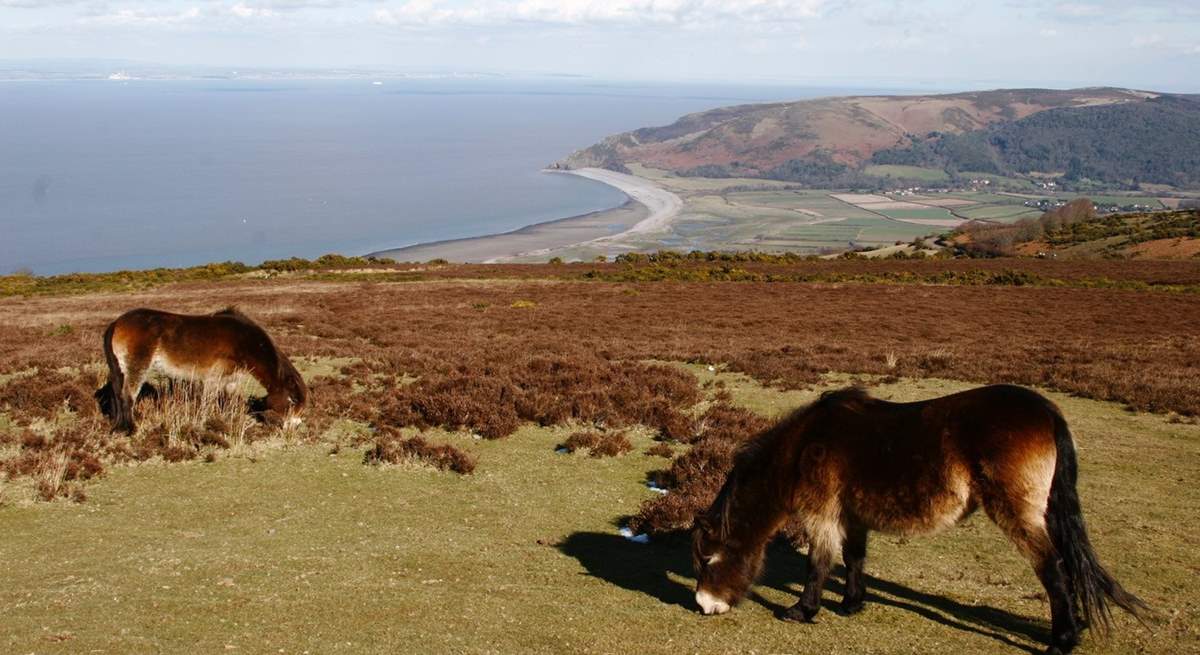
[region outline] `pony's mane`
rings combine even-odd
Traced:
[[[713,503],[710,517],[718,528],[722,539],[728,538],[732,503],[728,501],[735,493],[742,477],[750,471],[757,469],[762,461],[775,455],[779,441],[783,438],[804,429],[804,425],[811,419],[832,410],[848,411],[857,413],[863,410],[864,405],[874,400],[863,387],[855,386],[825,392],[815,401],[796,410],[763,433],[744,442],[734,454],[734,462],[726,481]]]
[[[240,320],[253,323],[252,319],[241,311],[238,307],[232,305],[213,313],[214,316],[225,316],[234,318]]]
[[[784,435],[792,433],[811,417],[827,411],[840,409],[857,413],[862,411],[864,405],[873,399],[865,389],[860,386],[852,386],[846,388],[824,392],[817,400],[796,410],[784,419],[758,436],[751,439],[742,444],[735,455],[734,472],[751,467],[764,453],[771,453],[778,440]]]

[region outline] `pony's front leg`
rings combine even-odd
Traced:
[[[822,538],[811,540],[808,557],[808,574],[804,589],[798,602],[784,612],[782,619],[801,622],[811,622],[819,611],[823,589],[833,565],[836,554],[841,547],[840,530],[826,530]]]
[[[863,609],[866,590],[866,584],[863,570],[866,556],[868,530],[862,526],[853,525],[848,527],[846,537],[843,546],[843,559],[846,569],[846,584],[841,607],[842,613],[848,615],[856,614]]]

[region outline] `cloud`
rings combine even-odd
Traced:
[[[87,16],[80,21],[85,24],[108,26],[164,26],[185,24],[202,18],[202,11],[197,7],[190,7],[176,12],[158,12],[139,9],[123,8]]]
[[[373,15],[375,22],[385,25],[413,27],[464,26],[496,26],[521,24],[563,26],[608,25],[635,26],[710,26],[726,23],[774,24],[807,20],[820,16],[830,2],[825,0],[480,0],[454,5],[433,0],[410,0],[394,8],[380,8]]]
[[[243,3],[239,3],[232,6],[228,11],[233,15],[240,18],[254,18],[271,17],[276,15],[275,11],[271,8],[255,7],[249,6]]]
[[[293,2],[252,2],[191,4],[174,10],[157,10],[127,7],[112,9],[101,8],[85,15],[79,21],[82,25],[125,27],[183,26],[198,25],[215,21],[243,21],[278,18],[285,12],[330,5],[326,3]]]
[[[1137,35],[1131,39],[1130,45],[1135,48],[1148,48],[1160,46],[1166,43],[1166,39],[1160,34],[1155,33],[1146,35]]]
[[[60,6],[70,4],[76,4],[78,0],[0,0],[0,8],[31,9],[40,9]]]

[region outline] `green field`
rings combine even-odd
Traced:
[[[927,209],[881,209],[880,212],[890,217],[898,220],[915,219],[930,219],[953,220],[956,218],[945,209],[935,208]]]
[[[909,180],[932,181],[944,181],[949,179],[949,175],[944,170],[914,166],[896,165],[872,165],[864,168],[863,172],[867,175],[879,177],[893,177]]]
[[[1038,188],[1034,183],[1026,179],[1008,177],[996,174],[973,171],[961,171],[959,174],[960,178],[971,179],[984,179],[989,180],[994,184],[1001,184],[1006,186],[1023,190],[1032,190]]]
[[[438,436],[478,455],[479,469],[468,477],[412,466],[364,467],[360,448],[331,453],[328,444],[279,444],[251,459],[227,456],[213,463],[153,464],[117,468],[89,486],[89,501],[0,505],[0,651],[12,653],[162,652],[309,653],[443,652],[486,653],[874,652],[1018,653],[1039,648],[1047,633],[1048,608],[1029,565],[981,513],[940,536],[925,538],[874,537],[867,563],[870,589],[866,612],[849,618],[827,610],[811,626],[781,622],[773,614],[796,600],[805,568],[801,557],[785,546],[771,549],[766,573],[748,600],[728,615],[703,618],[692,605],[693,579],[687,542],[667,539],[639,545],[616,535],[621,519],[651,495],[644,476],[666,462],[640,453],[651,441],[635,434],[636,452],[612,460],[554,453],[568,430],[528,426],[502,441],[478,441],[463,433]],[[1080,446],[1082,498],[1095,547],[1115,575],[1162,613],[1143,628],[1122,614],[1110,642],[1088,636],[1083,653],[1191,652],[1198,636],[1186,621],[1198,611],[1190,596],[1200,558],[1194,546],[1194,516],[1200,493],[1190,481],[1200,478],[1200,426],[1172,424],[1163,417],[1130,413],[1115,405],[1054,394],[1069,418]],[[781,392],[694,365],[700,378],[725,380],[735,402],[771,416],[811,400],[819,390]],[[880,386],[876,393],[897,399],[931,398],[968,385],[924,379]],[[830,607],[839,600],[840,572],[824,596]]]
[[[1015,204],[1013,205],[986,205],[963,208],[956,208],[956,212],[960,215],[975,219],[989,220],[1006,222],[1018,220],[1022,218],[1035,218],[1044,213],[1038,209]]]

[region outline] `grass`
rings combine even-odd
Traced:
[[[1016,220],[1020,218],[1037,218],[1044,212],[1040,210],[1017,204],[1011,205],[988,205],[955,209],[958,214],[975,219],[1000,220]]]
[[[944,170],[914,166],[898,165],[871,165],[864,168],[862,172],[867,175],[881,177],[893,177],[907,180],[930,181],[944,181],[949,179],[949,175]]]
[[[936,219],[953,220],[954,218],[947,210],[943,209],[929,208],[931,209],[885,209],[880,211],[892,218],[899,220],[916,219]]]
[[[794,601],[803,565],[787,548],[774,549],[755,595],[729,615],[705,619],[691,607],[691,574],[687,544],[666,539],[638,545],[616,535],[616,522],[652,496],[643,481],[663,460],[639,454],[652,442],[633,432],[634,452],[614,458],[571,457],[554,452],[571,430],[526,426],[504,441],[480,441],[460,433],[443,438],[478,458],[479,469],[470,477],[417,468],[363,466],[360,450],[345,449],[334,455],[317,445],[288,446],[259,458],[116,468],[92,487],[89,503],[0,507],[0,561],[21,563],[0,568],[1,650],[8,652],[393,652],[419,645],[422,652],[643,652],[794,651],[801,643],[805,652],[1021,652],[1045,638],[1047,609],[1033,574],[993,526],[980,515],[938,537],[908,540],[885,536],[874,539],[866,568],[874,584],[866,613],[848,619],[825,611],[814,626],[776,621],[772,610]],[[1200,475],[1200,428],[1124,411],[1113,405],[1058,395],[1080,443],[1082,497],[1096,549],[1118,578],[1162,612],[1149,631],[1120,616],[1114,641],[1085,641],[1086,653],[1184,652],[1196,644],[1198,600],[1191,582],[1200,565],[1190,528],[1200,493],[1189,481]],[[690,367],[703,380],[722,380],[737,403],[771,414],[812,398],[817,390],[784,392],[767,389],[742,376]],[[877,390],[900,400],[929,397],[963,388],[959,382],[904,380]]]
[[[973,172],[963,171],[959,173],[960,178],[972,179],[989,180],[994,184],[1002,186],[1006,188],[1014,188],[1024,190],[1033,190],[1037,188],[1032,181],[1026,179],[1009,177],[985,172]]]

